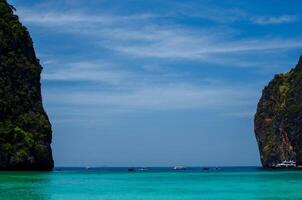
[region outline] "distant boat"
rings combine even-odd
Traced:
[[[210,168],[208,167],[204,167],[203,170],[210,170]]]
[[[148,171],[148,169],[146,168],[139,168],[138,171]]]
[[[174,166],[174,168],[172,169],[177,170],[184,170],[188,169],[184,166]]]
[[[128,168],[129,173],[130,172],[133,172],[134,170],[134,168]]]
[[[90,166],[86,166],[85,169],[88,170],[90,169]]]

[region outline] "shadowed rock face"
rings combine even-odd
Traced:
[[[39,63],[39,61],[36,57],[31,38],[27,30],[19,21],[17,16],[13,14],[13,7],[8,4],[5,0],[0,0],[0,170],[51,170],[53,167],[53,159],[50,145],[52,137],[51,125],[43,108],[41,95],[40,80],[40,75],[42,68]]]
[[[264,88],[261,99],[259,101],[254,123],[255,127],[255,133],[259,148],[261,160],[264,167],[271,167],[285,160],[295,160],[300,166],[302,163],[302,55],[296,67],[289,72],[288,73],[276,75],[270,83]]]

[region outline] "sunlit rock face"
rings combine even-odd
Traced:
[[[40,75],[42,68],[39,61],[36,57],[31,38],[27,30],[19,21],[17,16],[13,14],[14,8],[7,3],[6,0],[0,0],[0,170],[51,170],[53,167],[53,161],[51,147],[52,134],[50,122],[43,108],[41,94],[40,79]]]
[[[261,160],[264,167],[272,167],[281,162],[287,160],[294,160],[298,165],[302,165],[302,55],[296,67],[287,73],[276,75],[270,83],[264,88],[261,99],[258,104],[257,111],[254,122],[255,128],[255,133],[259,148]]]

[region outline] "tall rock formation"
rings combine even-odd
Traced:
[[[254,121],[256,138],[258,143],[260,153],[261,161],[264,167],[272,167],[285,160],[291,160],[296,161],[298,165],[302,165],[302,55],[296,67],[287,73],[276,75],[270,83],[264,88],[261,99],[260,99]]]
[[[13,14],[14,8],[7,3],[6,0],[0,0],[0,170],[51,170],[53,167],[53,161],[51,147],[52,134],[51,125],[43,108],[41,95],[40,80],[40,75],[42,68],[39,61],[36,57],[31,38],[27,30],[19,21],[17,16]]]

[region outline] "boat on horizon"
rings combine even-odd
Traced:
[[[177,170],[184,170],[188,169],[184,166],[178,165],[180,166],[174,166],[174,168],[172,169]]]
[[[138,171],[148,171],[148,168],[142,167],[144,168],[139,168]]]

